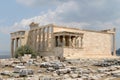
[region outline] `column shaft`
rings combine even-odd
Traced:
[[[60,36],[58,34],[58,42],[57,40],[58,44],[58,47],[60,47]]]
[[[38,29],[36,29],[35,35],[36,33],[35,37],[36,35],[35,39],[37,39],[35,41],[36,51],[38,51]]]
[[[32,29],[31,33],[30,37],[31,36],[30,42],[32,49],[34,44],[34,39],[33,35],[34,33]]]
[[[34,41],[34,48],[36,52],[36,40],[37,42],[36,38],[37,40],[36,30],[34,30],[34,39],[33,37]]]
[[[83,46],[83,37],[81,37],[81,49]]]
[[[65,36],[63,34],[63,46],[64,48],[66,43],[65,40]]]
[[[47,50],[49,50],[49,27],[47,27],[47,43],[46,41]]]
[[[55,37],[53,33],[53,26],[51,26],[51,48],[52,50],[55,46]]]
[[[74,45],[75,49],[77,46],[77,40],[75,35],[74,42],[75,42]]]
[[[113,35],[113,55],[116,56],[116,45],[115,36],[115,32]]]
[[[43,50],[45,50],[45,28],[43,28],[43,44],[42,42],[43,46]]]
[[[22,37],[20,37],[20,41],[19,46],[22,46]]]
[[[11,57],[14,57],[14,39],[11,39]]]
[[[71,40],[71,36],[69,36],[69,47],[73,46],[72,45]]]
[[[15,51],[18,47],[18,38],[16,38],[15,40],[16,42],[16,44]]]
[[[39,29],[39,34],[38,45],[38,51],[42,50],[41,49],[41,29]]]

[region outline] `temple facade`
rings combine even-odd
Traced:
[[[40,26],[37,24],[33,22],[30,25],[30,30],[28,31],[19,31],[11,33],[11,53],[12,57],[14,57],[15,51],[17,48],[23,45],[28,45],[36,51],[39,56],[53,56],[69,58],[78,58],[82,56],[111,56],[116,55],[115,40],[115,29],[111,29],[98,31],[87,30],[83,30],[75,28],[66,27],[53,25],[54,24],[49,24],[44,26]]]

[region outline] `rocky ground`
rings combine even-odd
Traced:
[[[12,59],[14,58],[8,59],[1,59],[0,62],[0,80],[120,80],[120,58],[104,59],[81,59],[69,59],[59,60],[56,58],[52,56],[50,57],[48,57],[32,59],[27,57],[25,59],[25,57],[21,59]]]

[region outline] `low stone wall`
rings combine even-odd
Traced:
[[[87,58],[105,58],[114,57],[110,54],[108,53],[102,54],[104,53],[99,53],[95,52],[95,53],[90,52],[86,52],[84,49],[76,48],[63,48],[63,56],[68,59],[75,59],[84,58],[82,57]]]
[[[63,54],[64,57],[67,58],[79,58],[80,56],[84,56],[85,52],[83,49],[77,48],[63,48],[64,53]]]
[[[53,51],[41,51],[40,53],[39,51],[39,56],[52,56],[53,55]]]
[[[53,50],[49,51],[41,51],[39,52],[39,56],[52,56],[63,57],[63,48],[61,47],[55,47]]]

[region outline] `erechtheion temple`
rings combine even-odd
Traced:
[[[28,31],[19,31],[11,33],[11,53],[12,57],[14,57],[14,53],[17,48],[22,45],[28,45],[36,51],[38,55],[43,56],[54,56],[70,58],[73,57],[79,58],[81,56],[93,55],[100,56],[109,56],[116,55],[115,48],[115,29],[111,29],[98,31],[87,30],[83,30],[75,28],[66,27],[58,26],[51,24],[43,26],[39,26],[39,25],[33,22],[30,25],[30,30]]]

